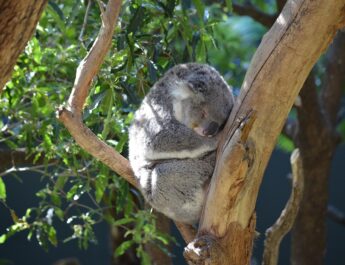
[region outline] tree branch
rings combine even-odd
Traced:
[[[329,205],[327,209],[327,214],[330,219],[335,222],[344,226],[345,226],[345,214],[342,212],[337,208],[331,205]]]
[[[82,120],[82,112],[85,101],[88,95],[91,83],[94,76],[98,71],[111,44],[112,35],[120,10],[121,4],[121,0],[109,0],[106,9],[102,11],[102,25],[99,34],[92,47],[86,56],[81,62],[78,67],[73,88],[66,107],[60,107],[57,114],[59,119],[65,126],[79,145],[90,154],[108,166],[135,187],[137,187],[137,182],[134,176],[133,172],[127,159],[125,158],[104,142],[99,139],[90,129],[85,126]],[[180,232],[184,238],[190,238],[191,234],[190,227],[187,226]],[[184,226],[180,223],[179,227]]]
[[[289,0],[270,31],[265,35],[252,61],[243,83],[241,91],[223,133],[226,135],[219,148],[216,168],[212,178],[197,237],[193,242],[188,245],[186,256],[188,261],[192,264],[224,264],[241,265],[249,263],[255,231],[255,204],[263,173],[275,144],[277,138],[284,124],[286,118],[309,72],[321,54],[329,44],[337,31],[345,22],[344,14],[345,4],[343,0],[330,1],[326,0]],[[239,131],[238,122],[243,120],[251,109],[256,112],[256,119],[245,142],[240,141],[237,135]],[[323,23],[314,23],[322,19]]]
[[[121,0],[109,0],[106,10],[102,15],[102,25],[99,34],[92,47],[86,56],[81,62],[78,67],[74,84],[71,94],[68,101],[67,106],[58,108],[58,119],[64,124],[76,141],[81,147],[115,171],[133,185],[136,186],[136,182],[133,176],[133,173],[127,160],[108,145],[102,141],[88,128],[83,124],[82,117],[82,111],[86,98],[88,95],[91,83],[93,78],[98,71],[111,44],[112,36],[120,10],[121,4]]]
[[[262,265],[274,265],[278,264],[279,252],[280,243],[284,236],[289,232],[292,227],[298,212],[300,203],[303,195],[303,189],[304,181],[302,161],[298,149],[295,149],[290,158],[292,167],[292,173],[293,177],[292,184],[293,185],[291,195],[287,203],[280,216],[273,226],[266,230],[266,237]]]
[[[246,4],[242,5],[234,3],[233,4],[233,9],[236,14],[244,16],[248,16],[252,18],[256,21],[267,27],[271,27],[275,21],[277,17],[276,15],[270,15],[263,12],[257,9],[257,8],[250,4]]]
[[[340,91],[343,76],[334,77],[332,71],[334,70],[336,74],[341,74],[344,69],[333,69],[337,65],[338,55],[341,60],[342,56],[341,49],[345,50],[345,47],[338,35],[336,39],[327,53],[326,58],[333,58],[334,62],[328,61],[321,94],[319,98],[313,75],[309,76],[300,94],[302,104],[297,108],[298,120],[298,131],[295,143],[300,150],[303,162],[303,167],[305,178],[305,187],[303,199],[291,235],[291,259],[293,264],[320,265],[324,263],[324,254],[326,247],[326,225],[325,220],[327,212],[329,176],[331,165],[331,160],[338,142],[337,136],[335,133],[335,121],[339,107]],[[334,88],[327,85],[330,81]],[[340,54],[333,54],[335,50]],[[333,75],[333,80],[329,80]]]

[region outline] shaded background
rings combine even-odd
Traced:
[[[76,241],[72,241],[65,244],[60,244],[57,248],[51,247],[47,253],[38,245],[36,239],[30,242],[26,240],[26,233],[20,233],[9,239],[4,245],[0,245],[0,264],[30,265],[34,264],[39,265],[47,265],[54,264],[57,260],[70,257],[77,258],[82,265],[106,265],[110,264],[110,239],[108,226],[104,223],[96,226],[95,232],[98,239],[98,244],[90,244],[89,249],[84,251],[79,249]],[[263,250],[263,244],[264,232],[279,216],[290,194],[290,182],[287,176],[290,172],[289,155],[277,149],[273,154],[265,174],[258,198],[257,207],[257,230],[261,235],[256,239],[253,257],[256,264],[260,264]],[[40,181],[40,176],[33,174],[22,174],[23,183],[18,186],[18,181],[14,178],[6,178],[9,191],[16,187],[16,194],[8,193],[8,202],[21,213],[27,208],[37,204],[39,199],[34,195],[38,188],[42,188],[45,184]],[[345,213],[345,178],[344,173],[345,151],[345,146],[340,146],[333,161],[332,172],[330,180],[330,204],[335,206]],[[345,227],[328,220],[328,242],[326,254],[326,264],[339,265],[345,265]],[[290,243],[289,236],[282,241],[279,263],[281,265],[286,265],[290,264],[289,257],[289,245]],[[4,231],[5,228],[13,223],[7,212],[7,209],[0,205],[0,231]],[[176,256],[174,260],[174,264],[179,265],[186,264],[181,255],[184,245],[184,241],[179,240],[180,247],[174,247],[174,253]],[[67,235],[70,231],[58,229]],[[179,236],[175,228],[175,236]]]

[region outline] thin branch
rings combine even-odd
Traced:
[[[34,166],[22,167],[12,167],[8,169],[3,172],[0,173],[0,177],[2,177],[9,174],[16,172],[20,172],[29,171],[37,172],[43,174],[45,173],[38,169],[45,168],[46,168],[50,166],[56,165],[56,163],[49,163],[51,164],[41,165]]]
[[[269,28],[272,26],[275,21],[277,17],[277,15],[271,15],[263,12],[257,9],[257,8],[250,4],[246,4],[242,5],[234,3],[233,4],[233,11],[239,15],[246,16],[248,16],[252,18],[256,21]]]
[[[285,207],[280,216],[273,226],[266,230],[266,237],[262,265],[275,265],[278,263],[279,253],[279,248],[281,241],[285,235],[289,232],[293,225],[299,209],[299,207],[303,194],[304,179],[302,169],[302,161],[298,149],[295,149],[291,156],[291,160],[293,180],[292,182],[293,186],[291,195]]]
[[[337,208],[331,205],[329,205],[327,209],[327,216],[333,221],[341,225],[345,226],[345,214]]]
[[[85,49],[85,43],[84,45],[83,37],[87,24],[87,22],[88,18],[91,5],[92,1],[93,0],[88,0],[88,2],[85,13],[82,27],[78,38],[80,42],[81,42]]]
[[[82,120],[82,110],[89,92],[90,86],[93,78],[98,71],[111,45],[112,35],[120,10],[121,4],[121,0],[110,0],[104,10],[102,2],[98,1],[102,15],[102,25],[97,38],[92,47],[86,56],[81,62],[78,67],[74,84],[70,97],[66,106],[60,107],[57,114],[59,119],[69,131],[75,140],[82,148],[116,172],[136,188],[138,184],[128,161],[111,147],[101,140],[88,128],[84,124]],[[182,234],[192,234],[189,226],[179,225]]]
[[[92,47],[86,56],[81,62],[78,67],[74,84],[67,106],[61,107],[58,112],[58,117],[69,131],[79,145],[123,177],[135,186],[136,182],[129,164],[127,160],[123,157],[111,147],[101,140],[88,128],[82,123],[82,110],[91,85],[92,80],[98,71],[110,47],[113,33],[120,10],[121,4],[121,0],[109,0],[106,10],[102,11],[102,25],[97,38]]]

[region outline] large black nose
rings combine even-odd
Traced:
[[[212,122],[209,123],[207,127],[203,130],[203,134],[206,136],[213,136],[218,133],[219,127],[220,127],[218,123],[212,121]]]

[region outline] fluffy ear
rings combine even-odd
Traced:
[[[195,93],[204,93],[206,90],[206,85],[204,81],[200,80],[191,80],[193,81],[188,81],[187,85],[190,90]]]
[[[188,98],[192,96],[193,96],[193,89],[190,85],[190,83],[181,82],[177,82],[177,84],[174,88],[171,93],[174,98],[178,100],[183,100]]]

